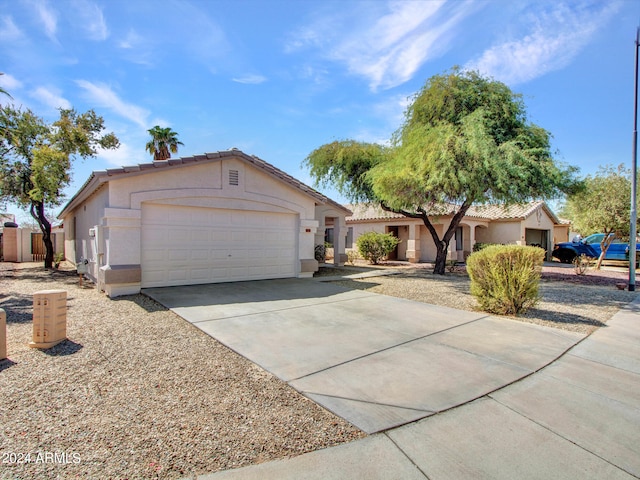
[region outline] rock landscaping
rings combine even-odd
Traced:
[[[45,271],[40,264],[4,264],[0,264],[0,307],[7,311],[8,359],[0,362],[0,479],[127,478],[182,478],[296,455],[364,437],[362,432],[309,400],[267,372],[232,351],[142,294],[111,300],[86,281],[81,289],[74,270]],[[54,288],[68,290],[67,340],[48,350],[31,349],[27,345],[32,336],[32,296],[35,291]]]

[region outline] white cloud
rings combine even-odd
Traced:
[[[142,38],[137,32],[133,30],[129,30],[126,36],[118,42],[118,46],[123,49],[132,49],[140,44],[142,40]]]
[[[46,34],[52,41],[57,42],[56,36],[57,28],[57,16],[56,12],[49,8],[48,2],[45,0],[33,0],[32,3],[37,13],[38,17],[44,28]]]
[[[149,67],[154,66],[158,59],[154,57],[152,46],[150,40],[142,36],[135,30],[131,29],[117,44],[118,47],[123,50],[124,55],[127,60],[133,63]]]
[[[310,26],[306,26],[293,34],[292,38],[285,47],[285,51],[292,52],[307,47],[322,47],[327,57],[345,65],[350,72],[368,79],[371,90],[392,88],[410,80],[424,63],[444,53],[450,46],[452,33],[463,18],[471,14],[475,8],[469,1],[436,0],[427,2],[392,1],[385,4],[362,3],[357,10],[347,12],[341,17],[322,17]],[[381,5],[384,9],[371,7]]]
[[[89,39],[97,41],[102,41],[107,39],[109,35],[109,31],[101,8],[96,4],[86,0],[76,0],[73,4],[73,11],[77,17],[77,20],[81,28],[86,32]]]
[[[19,89],[23,86],[21,82],[11,75],[5,73],[2,75],[0,75],[0,86],[6,90],[10,91]]]
[[[39,87],[29,95],[42,103],[54,109],[61,108],[67,109],[71,109],[72,107],[71,103],[60,95],[60,92],[56,89],[48,89],[44,87]]]
[[[151,156],[145,155],[144,144],[143,144],[138,148],[133,148],[127,143],[121,142],[119,148],[115,150],[111,150],[99,149],[97,157],[104,160],[111,165],[116,166],[130,166],[151,161]]]
[[[253,75],[249,74],[241,77],[232,78],[232,81],[243,84],[259,84],[263,83],[268,80],[267,79],[267,78],[261,75]]]
[[[90,100],[97,103],[102,107],[108,108],[117,114],[135,123],[146,130],[149,128],[147,120],[149,116],[149,111],[143,108],[126,102],[119,98],[117,94],[107,85],[94,83],[84,80],[76,80],[78,86],[85,90]]]
[[[598,10],[576,4],[569,6],[565,4],[555,4],[549,9],[540,8],[534,16],[529,17],[530,23],[527,33],[520,38],[504,42],[488,49],[477,59],[465,65],[465,69],[478,71],[484,75],[491,76],[510,85],[526,82],[550,72],[561,69],[568,65],[579,52],[590,42],[593,36],[618,8],[618,3],[602,4]]]
[[[2,16],[0,19],[0,40],[5,41],[15,41],[23,37],[23,33],[16,25],[13,20],[12,16]]]

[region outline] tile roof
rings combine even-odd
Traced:
[[[512,220],[525,219],[535,212],[539,208],[543,209],[555,224],[563,224],[544,201],[535,201],[530,203],[506,205],[502,204],[482,205],[472,205],[466,213],[467,217],[487,219],[490,220]],[[346,205],[346,207],[352,211],[353,215],[347,217],[347,222],[370,220],[377,220],[407,218],[400,214],[386,211],[376,204],[367,204],[362,203],[353,205]],[[446,216],[454,214],[458,206],[451,204],[443,204],[438,206],[433,207],[428,210],[429,216],[436,215]]]
[[[141,174],[151,173],[157,169],[171,168],[176,166],[199,162],[210,162],[229,157],[240,159],[312,197],[320,204],[328,204],[348,214],[353,213],[345,207],[269,163],[256,156],[246,154],[234,148],[229,150],[202,154],[187,157],[173,158],[165,160],[98,171],[94,171],[80,189],[67,203],[60,213],[59,218],[78,199],[94,192],[101,185],[114,177],[124,176],[132,174]]]

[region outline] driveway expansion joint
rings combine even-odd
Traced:
[[[449,327],[417,337],[406,340],[396,344],[355,357],[333,365],[295,378],[288,379],[287,381],[291,382],[303,379],[353,362],[364,359],[377,354],[399,347],[437,335],[465,325],[467,325],[482,319],[491,317],[489,316],[485,316]],[[387,329],[390,331],[396,332],[395,330]],[[448,347],[448,345],[442,345]]]
[[[420,473],[424,476],[426,480],[431,480],[427,473],[423,470],[399,444],[385,431],[381,433],[391,441],[391,442]]]
[[[315,307],[329,303],[336,304],[360,300],[368,295],[363,295],[362,297],[350,298],[336,300],[329,302],[324,301],[320,302],[281,308],[270,310],[267,312],[274,313],[288,311],[299,309],[303,309],[311,307]],[[200,323],[241,318],[262,315],[266,312],[257,311],[243,314],[235,314],[223,317],[205,319],[190,321],[180,314],[181,313],[175,313],[193,325]],[[172,310],[176,311],[173,307]],[[183,308],[182,306],[177,308]]]
[[[631,374],[640,378],[640,374],[635,371],[626,369],[619,366],[611,365],[610,363],[606,363],[589,358],[576,354],[570,352],[565,354],[567,355],[584,361],[587,361],[599,365],[611,368]]]
[[[568,442],[582,450],[596,457],[619,470],[625,472],[633,477],[638,478],[635,474],[610,461],[597,453],[591,450],[563,435],[557,432],[543,423],[541,423],[506,404],[493,397],[492,394],[488,394],[487,397],[521,417],[542,428],[561,439]]]
[[[400,405],[385,403],[361,399],[329,394],[320,392],[296,390],[306,396],[309,395],[314,395],[337,399],[363,403],[371,405],[375,405],[419,412],[427,413],[426,417],[438,413],[436,410],[426,409],[411,407]],[[410,423],[417,420],[412,420]]]

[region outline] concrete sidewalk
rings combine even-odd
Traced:
[[[279,376],[307,396],[368,432],[381,432],[355,442],[292,458],[198,477],[206,479],[391,478],[468,479],[487,478],[521,479],[640,478],[640,308],[637,302],[620,311],[605,326],[580,343],[579,335],[529,324],[417,303],[310,281],[283,280],[149,290],[145,292],[235,350]]]

